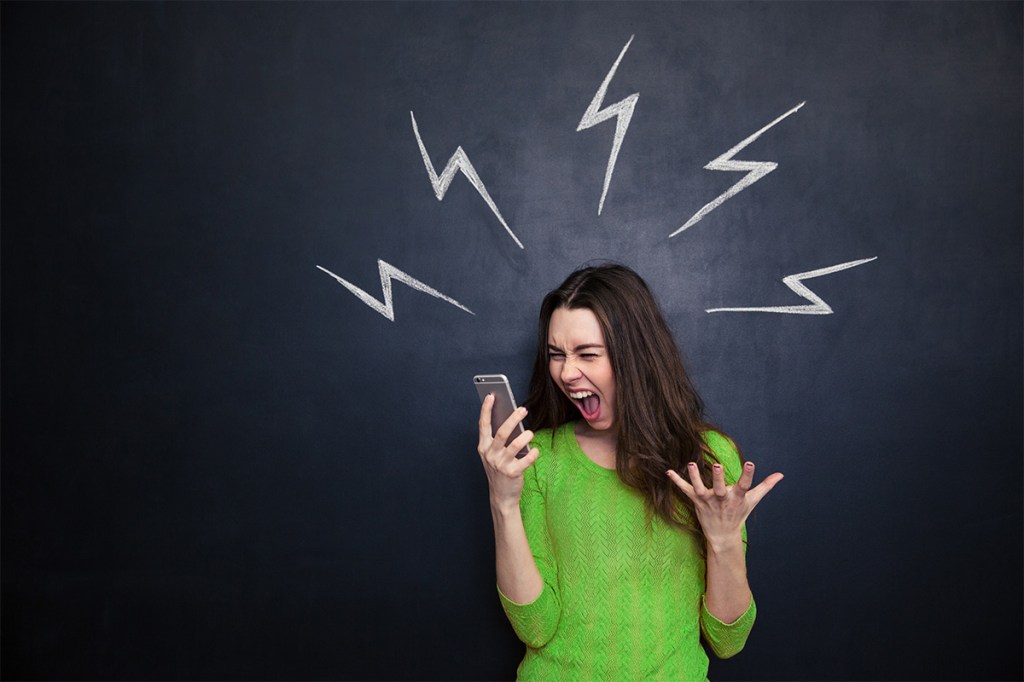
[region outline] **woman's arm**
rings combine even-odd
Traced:
[[[751,605],[752,595],[747,581],[743,537],[743,524],[755,506],[784,476],[779,472],[769,476],[758,486],[751,488],[755,466],[748,461],[735,485],[727,486],[722,464],[713,464],[713,485],[710,490],[705,487],[693,462],[689,464],[689,482],[673,471],[668,472],[669,477],[693,502],[706,541],[707,563],[705,604],[710,614],[724,623],[731,623],[744,614]]]
[[[492,498],[491,509],[494,526],[497,582],[498,589],[512,602],[523,604],[531,603],[542,593],[543,582],[530,548],[527,538],[518,502],[512,507],[496,504]]]
[[[705,604],[710,614],[724,623],[733,623],[749,609],[752,596],[747,579],[744,543],[742,533],[743,520],[735,527],[735,519],[730,518],[728,513],[718,518],[726,523],[715,523],[709,520],[710,529],[705,529],[703,518],[701,522],[705,534],[706,550],[706,581]],[[723,465],[716,463],[713,467],[713,492],[717,498],[720,490],[728,491],[724,478]],[[749,473],[746,483],[748,489],[754,467],[749,461],[744,467],[744,477]],[[744,480],[742,476],[736,485],[740,485]],[[781,474],[775,474],[779,477],[772,484],[782,478]],[[695,480],[700,481],[700,476],[694,475]],[[742,506],[735,510],[742,513]]]
[[[488,477],[492,518],[494,523],[497,584],[500,600],[510,622],[518,637],[529,647],[539,648],[548,643],[557,631],[561,610],[557,587],[557,574],[546,526],[546,501],[538,483],[536,468],[530,468],[539,456],[539,449],[533,447],[523,459],[516,459],[515,454],[533,438],[533,432],[526,431],[506,447],[501,446],[526,414],[526,409],[520,408],[505,422],[491,439],[490,413],[493,398],[485,399],[481,414],[479,453]]]
[[[514,455],[532,440],[534,432],[527,430],[507,446],[501,446],[526,415],[526,409],[520,406],[491,437],[491,410],[494,400],[490,394],[483,402],[479,422],[479,438],[478,449],[488,480],[492,518],[494,526],[497,585],[502,594],[515,603],[524,604],[534,601],[543,590],[543,582],[532,553],[526,534],[520,509],[520,500],[524,482],[523,472],[538,458],[539,450],[533,447],[524,458],[518,459]]]

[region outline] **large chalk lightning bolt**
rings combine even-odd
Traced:
[[[317,268],[334,278],[342,285],[366,304],[377,312],[393,322],[394,318],[392,286],[392,279],[396,280],[414,289],[443,300],[471,314],[475,314],[460,303],[407,274],[379,258],[378,263],[383,298],[383,302],[376,299],[363,290],[330,271],[318,265]]]
[[[801,103],[742,141],[738,144],[703,167],[708,170],[729,171],[749,171],[746,175],[725,192],[704,206],[682,226],[669,235],[669,239],[676,236],[701,220],[708,214],[729,199],[776,169],[778,164],[773,162],[732,160],[735,155],[757,139],[765,132],[800,109],[806,102]]]
[[[782,281],[794,292],[812,303],[804,305],[793,306],[726,308],[707,309],[706,313],[723,312],[758,312],[825,315],[833,313],[833,309],[821,298],[803,284],[802,280],[824,276],[843,270],[858,266],[876,259],[877,257],[868,258],[839,264],[807,272],[785,276]]]
[[[598,215],[601,214],[622,142],[634,111],[639,94],[635,93],[618,102],[600,110],[608,87],[623,57],[635,36],[631,36],[621,51],[617,59],[605,78],[579,123],[577,132],[592,127],[613,117],[617,117],[616,128],[612,148],[607,165],[602,194],[599,202]]]
[[[436,172],[428,153],[422,141],[414,114],[410,111],[413,130],[431,183],[438,201],[443,199],[456,173],[460,170],[484,200],[501,223],[509,235],[521,249],[525,248],[522,243],[508,226],[462,147],[460,145],[450,158],[440,176]]]

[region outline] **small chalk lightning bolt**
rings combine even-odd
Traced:
[[[450,158],[440,176],[436,172],[428,153],[422,141],[414,114],[410,111],[413,130],[431,183],[438,201],[443,199],[456,173],[461,171],[491,209],[509,235],[521,249],[525,248],[522,243],[510,228],[500,213],[497,207],[462,147],[460,145]]]
[[[599,202],[598,215],[601,214],[622,142],[634,111],[639,94],[635,93],[618,102],[600,110],[608,87],[623,57],[635,36],[631,36],[621,51],[617,59],[605,78],[579,123],[577,132],[590,128],[613,117],[617,118],[612,148],[607,165],[602,194]]]
[[[843,270],[855,267],[875,260],[878,257],[873,257],[839,264],[807,272],[785,276],[782,281],[794,292],[811,303],[807,305],[767,307],[719,308],[705,310],[707,313],[722,312],[758,312],[779,313],[824,315],[833,313],[833,309],[820,297],[803,284],[802,280],[825,276]]]
[[[476,315],[472,311],[453,299],[432,288],[382,260],[378,259],[378,264],[383,298],[383,302],[373,298],[370,294],[323,267],[317,265],[316,267],[332,277],[371,308],[393,322],[394,318],[392,286],[392,280],[396,280],[414,289],[443,300],[471,314]]]
[[[803,107],[806,102],[801,103],[742,141],[738,144],[710,162],[703,168],[707,170],[728,171],[748,171],[746,175],[725,192],[704,206],[682,226],[669,235],[669,239],[674,237],[698,222],[726,201],[776,169],[778,164],[774,162],[733,160],[734,156],[757,139],[765,132]]]

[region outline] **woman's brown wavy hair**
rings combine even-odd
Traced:
[[[672,525],[695,533],[704,540],[692,503],[665,474],[670,467],[688,480],[688,462],[697,462],[704,485],[712,486],[712,463],[718,459],[702,439],[702,432],[713,428],[705,419],[704,404],[688,377],[672,334],[650,290],[642,278],[632,270],[616,263],[580,268],[543,299],[539,316],[536,356],[526,405],[532,430],[557,427],[578,417],[578,410],[561,391],[550,376],[547,347],[549,321],[556,308],[592,310],[600,324],[615,380],[617,441],[616,470],[621,481],[643,493],[648,509]]]

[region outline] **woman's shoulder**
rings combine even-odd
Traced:
[[[548,428],[535,430],[533,438],[531,441],[531,446],[539,448],[543,450],[550,450],[553,444],[554,434],[556,429]]]
[[[719,449],[736,451],[737,449],[733,440],[722,432],[714,428],[707,428],[701,432],[701,435],[707,445],[717,453]]]
[[[737,446],[731,438],[717,429],[709,428],[701,433],[704,441],[713,454],[716,461],[723,466],[727,480],[737,480],[741,474],[742,462]]]
[[[531,447],[537,447],[542,452],[550,452],[560,448],[568,433],[572,434],[573,423],[569,422],[556,427],[539,429],[535,431],[531,443]]]
[[[571,421],[555,427],[536,430],[530,446],[537,448],[540,452],[540,456],[530,468],[536,470],[536,475],[540,477],[551,475],[555,470],[562,471],[573,462],[574,458],[570,456],[575,444],[574,422]]]

